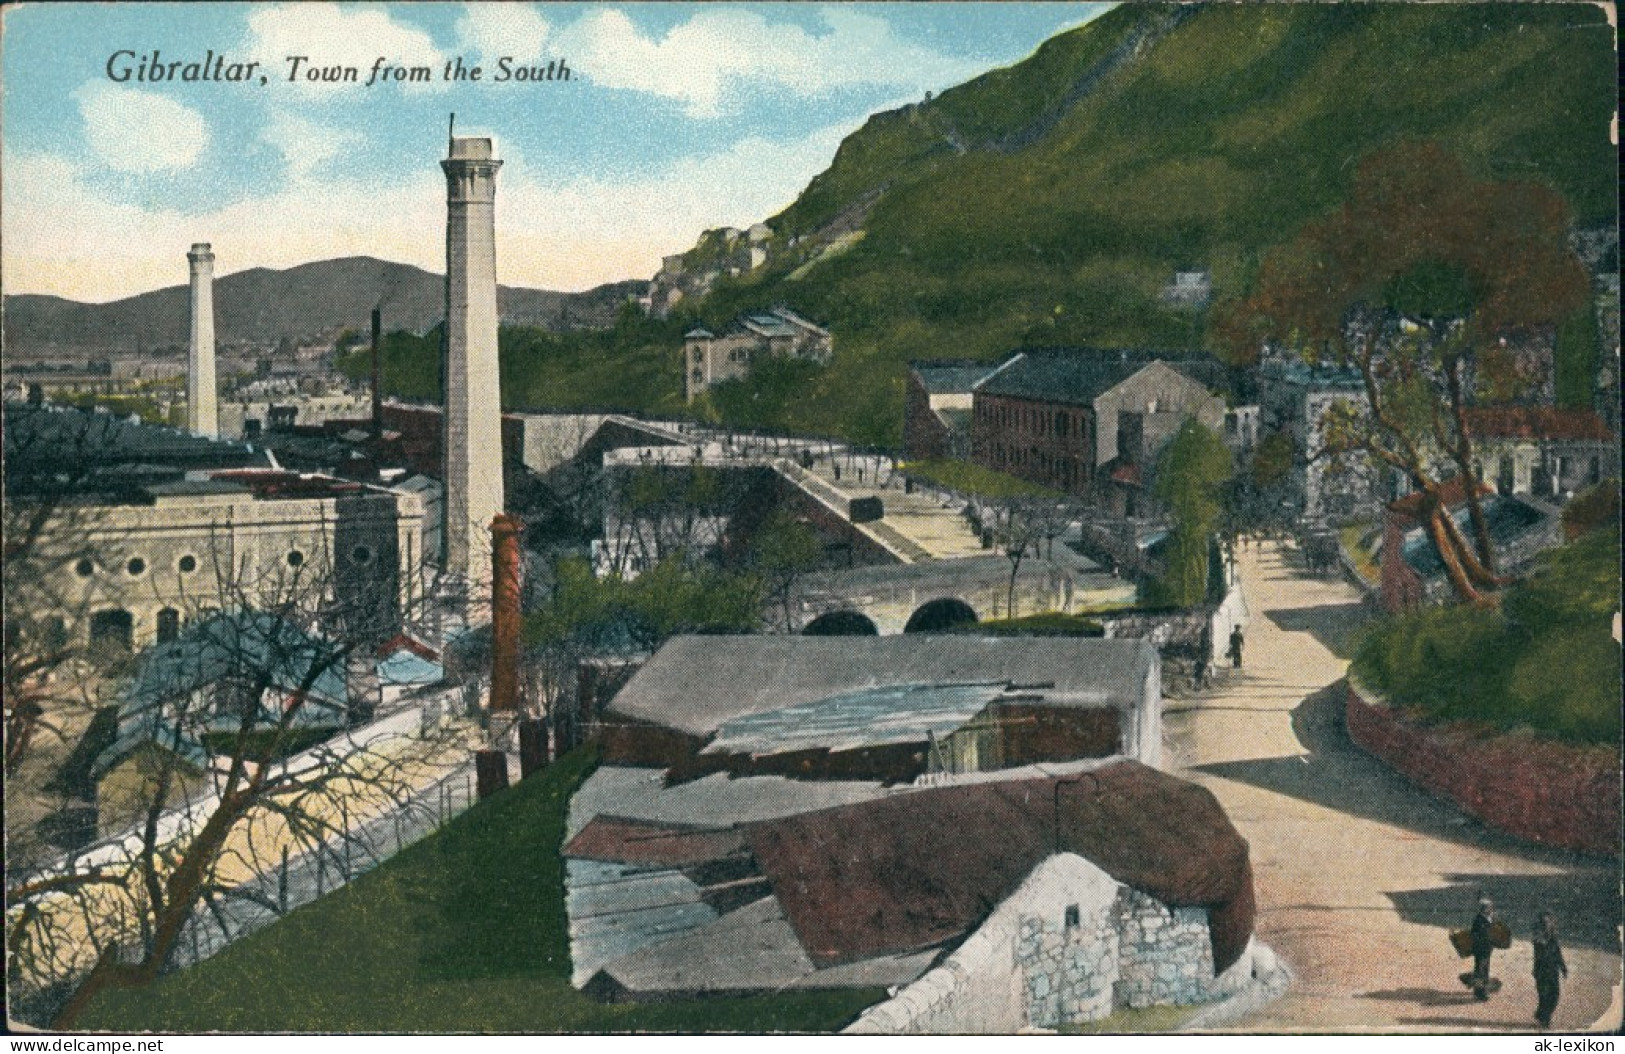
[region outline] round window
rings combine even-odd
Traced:
[[[132,557],[127,564],[127,573],[132,576],[137,576],[143,573],[146,569],[146,565],[144,559],[137,557]]]
[[[350,555],[353,562],[359,565],[366,565],[372,562],[374,555],[372,550],[367,545],[357,545],[352,550]]]
[[[291,550],[286,557],[287,562],[290,567],[299,567],[304,563],[305,557],[301,551],[297,550]]]
[[[75,569],[76,573],[81,577],[89,578],[94,572],[94,562],[88,558],[83,558],[76,562]]]
[[[190,573],[196,570],[197,566],[197,559],[193,556],[188,554],[180,557],[177,563],[178,570],[183,573]]]

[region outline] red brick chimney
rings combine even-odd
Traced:
[[[491,523],[493,547],[492,632],[492,674],[490,705],[492,713],[514,713],[518,707],[518,657],[521,622],[519,589],[520,585],[519,520],[506,514],[498,514]]]

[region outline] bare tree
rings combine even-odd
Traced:
[[[179,601],[190,626],[131,659],[122,671],[112,741],[84,757],[96,774],[101,841],[47,858],[43,851],[20,859],[8,843],[6,909],[7,984],[12,1016],[40,1025],[69,1029],[102,990],[147,985],[182,960],[183,940],[203,915],[221,915],[235,901],[254,900],[270,910],[284,908],[260,880],[290,858],[353,853],[358,820],[387,814],[467,758],[467,735],[460,725],[425,728],[414,720],[368,723],[353,689],[352,667],[370,665],[374,608],[368,597],[336,586],[334,553],[308,552],[296,563],[234,559],[222,543],[201,547],[213,564],[211,586]],[[67,729],[40,716],[13,719],[10,683],[39,684],[39,671],[64,668],[57,654],[81,649],[33,626],[75,626],[74,598],[35,592],[12,630],[15,595],[7,588],[8,769],[38,747],[41,730]],[[7,581],[31,561],[61,570],[61,561],[90,547],[92,521],[86,511],[30,495],[8,448]],[[42,573],[35,583],[43,591],[61,576]]]
[[[1053,540],[1064,532],[1079,513],[1074,503],[1066,499],[1028,496],[1006,498],[995,507],[996,525],[994,534],[1011,567],[1007,588],[1006,615],[1010,618],[1016,618],[1015,586],[1021,565],[1028,555],[1041,555],[1043,543],[1048,543],[1053,553]]]

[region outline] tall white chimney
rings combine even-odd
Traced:
[[[190,266],[190,337],[187,385],[188,407],[188,430],[195,434],[217,438],[219,431],[218,425],[213,300],[213,256],[210,243],[194,243],[187,255]]]

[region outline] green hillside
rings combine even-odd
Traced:
[[[555,341],[520,367],[530,395],[568,389],[574,401],[625,404],[617,386],[636,376],[639,402],[651,409],[680,406],[677,334],[695,321],[721,327],[741,310],[783,303],[830,327],[838,344],[834,364],[807,379],[720,393],[709,409],[733,420],[762,422],[892,444],[900,435],[903,365],[913,358],[993,357],[1024,343],[1201,347],[1203,314],[1162,305],[1157,294],[1178,268],[1209,268],[1219,297],[1245,289],[1262,253],[1341,200],[1359,158],[1400,138],[1436,139],[1482,178],[1543,180],[1566,195],[1581,227],[1614,223],[1616,162],[1608,131],[1614,97],[1613,33],[1600,9],[1587,4],[1397,4],[1127,6],[1048,42],[1030,58],[898,111],[877,114],[843,143],[834,161],[772,225],[776,256],[758,272],[719,281],[703,303],[661,326],[671,343],[628,342],[601,359],[616,364],[587,380],[564,377],[565,362],[582,363]],[[832,236],[855,227],[864,235],[820,259]]]

